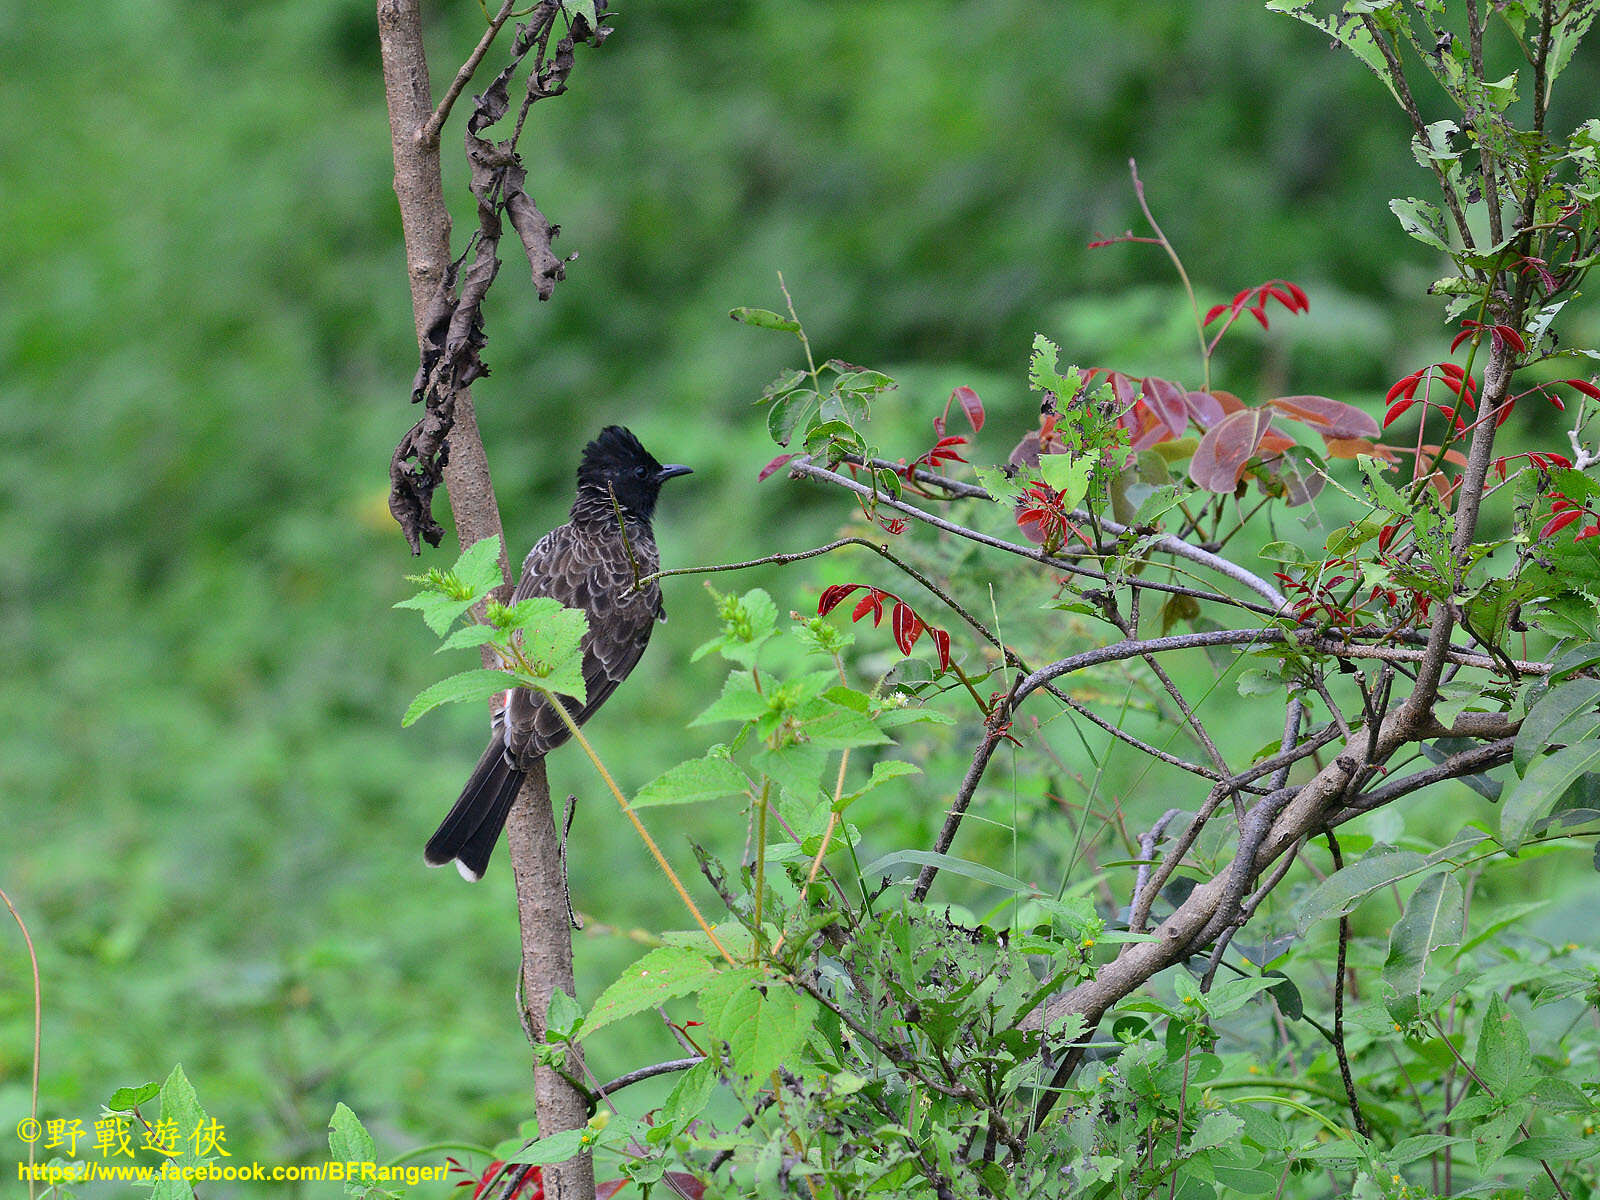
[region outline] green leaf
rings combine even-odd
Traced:
[[[1212,1016],[1223,1016],[1240,1009],[1260,991],[1278,988],[1284,981],[1281,976],[1260,976],[1229,979],[1214,985],[1208,996],[1208,1010]]]
[[[913,764],[900,760],[885,760],[874,763],[870,778],[862,787],[845,795],[835,807],[835,811],[842,811],[859,798],[888,780],[912,774],[921,773],[921,769]]]
[[[1535,762],[1505,800],[1501,815],[1501,842],[1507,851],[1514,853],[1522,844],[1531,828],[1584,774],[1600,771],[1600,740],[1569,746]]]
[[[699,1004],[712,1034],[727,1043],[733,1067],[741,1074],[761,1082],[777,1068],[792,1063],[805,1042],[816,1015],[816,1002],[755,967],[722,972],[700,990]]]
[[[425,591],[395,603],[393,607],[418,610],[431,631],[442,636],[449,627],[477,601],[472,597],[456,598],[433,591]]]
[[[707,1058],[682,1074],[669,1095],[661,1112],[660,1121],[681,1131],[703,1111],[710,1098],[716,1082],[714,1058]]]
[[[572,996],[568,994],[558,986],[553,989],[547,1009],[546,1020],[546,1033],[559,1040],[573,1036],[583,1018],[582,1008]]]
[[[1460,940],[1463,915],[1463,893],[1460,883],[1449,872],[1438,872],[1426,878],[1412,894],[1401,917],[1391,930],[1388,956],[1383,969],[1383,979],[1395,994],[1385,998],[1389,1013],[1397,1023],[1407,1025],[1418,1018],[1421,987],[1428,955],[1442,946],[1456,944]]]
[[[588,696],[583,673],[582,639],[587,631],[587,616],[582,610],[567,608],[551,598],[534,597],[517,604],[515,629],[520,635],[523,656],[533,668],[531,675],[518,674],[525,684],[584,702]]]
[[[199,1102],[195,1090],[183,1071],[182,1065],[178,1063],[160,1087],[161,1119],[165,1122],[174,1122],[179,1133],[180,1140],[188,1137],[207,1120],[207,1114]]]
[[[377,1159],[375,1142],[354,1112],[342,1102],[338,1102],[334,1110],[329,1125],[329,1144],[332,1161],[343,1163],[375,1163]]]
[[[1078,508],[1087,493],[1096,459],[1090,455],[1074,456],[1066,454],[1045,454],[1039,460],[1040,476],[1048,486],[1059,492],[1065,492],[1061,500],[1067,509]]]
[[[984,466],[975,466],[974,471],[979,483],[994,501],[1006,504],[1015,504],[1024,490],[1024,484],[1021,478],[1008,476],[1004,468]]]
[[[817,748],[833,750],[888,743],[892,740],[881,731],[873,721],[865,715],[847,708],[831,706],[829,711],[800,725],[800,732],[806,742]]]
[[[1453,1145],[1463,1144],[1466,1139],[1440,1134],[1422,1134],[1405,1138],[1390,1149],[1383,1157],[1383,1161],[1396,1166],[1403,1165],[1439,1152]]]
[[[509,1163],[545,1165],[564,1162],[576,1157],[584,1148],[589,1129],[586,1127],[561,1131],[539,1139],[526,1149],[504,1160]]]
[[[584,1022],[578,1036],[580,1040],[611,1023],[657,1006],[666,1001],[698,990],[717,975],[717,969],[704,954],[678,946],[663,946],[651,951],[625,970],[596,1000]]]
[[[1312,561],[1309,555],[1299,546],[1287,541],[1273,541],[1262,547],[1258,552],[1258,557],[1271,561],[1296,565],[1305,565]]]
[[[155,1082],[150,1082],[136,1088],[124,1087],[116,1089],[105,1106],[112,1112],[129,1112],[159,1095],[162,1086]]]
[[[502,543],[498,535],[491,535],[476,542],[462,553],[451,571],[459,582],[477,597],[486,596],[504,582],[499,564]]]
[[[1569,744],[1586,739],[1600,726],[1600,680],[1580,678],[1550,689],[1531,709],[1520,728],[1513,752],[1513,765],[1519,774],[1525,774],[1527,764],[1557,741]],[[1562,739],[1556,736],[1571,721],[1575,727],[1567,730],[1571,736]]]
[[[477,647],[501,637],[501,631],[490,625],[474,622],[470,622],[453,631],[441,644],[436,652],[471,647]]]
[[[407,727],[432,709],[446,703],[481,700],[514,686],[516,681],[506,672],[479,668],[451,676],[428,687],[414,699],[402,718],[402,726]]]
[[[747,781],[742,771],[728,759],[719,757],[703,757],[681,763],[671,768],[643,787],[632,802],[634,810],[655,806],[685,804],[745,794]]]
[[[1316,921],[1348,914],[1369,894],[1426,867],[1426,859],[1419,853],[1380,846],[1361,859],[1328,877],[1311,892],[1299,906],[1298,932],[1303,936]]]
[[[801,328],[799,322],[765,309],[750,307],[734,307],[729,314],[733,320],[754,327],[771,329],[783,332],[799,332]]]
[[[1436,205],[1413,198],[1391,200],[1389,206],[1409,235],[1448,254],[1450,250],[1447,230],[1443,214]]]
[[[771,706],[769,698],[756,690],[756,684],[748,671],[732,671],[726,680],[720,697],[690,721],[690,727],[726,721],[746,722],[764,716]]]
[[[1035,889],[1020,880],[982,865],[932,851],[906,849],[889,853],[864,866],[860,873],[865,880],[892,874],[894,868],[906,865],[919,867],[932,865],[941,870],[973,879],[1009,891],[1029,893]]]
[[[1528,1035],[1516,1013],[1506,1006],[1498,992],[1493,992],[1484,1016],[1475,1056],[1475,1069],[1489,1091],[1498,1094],[1511,1089],[1522,1081],[1531,1064],[1531,1053]]]
[[[1186,1141],[1186,1148],[1191,1151],[1210,1149],[1233,1142],[1243,1130],[1244,1124],[1242,1119],[1231,1111],[1220,1110],[1208,1112],[1204,1115],[1190,1137]]]

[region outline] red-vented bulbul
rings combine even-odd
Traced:
[[[650,521],[663,481],[692,471],[685,465],[661,465],[626,427],[610,426],[585,447],[577,475],[577,493],[568,522],[542,537],[526,557],[511,603],[535,596],[550,597],[588,614],[588,629],[582,641],[586,701],[562,695],[562,705],[578,724],[585,723],[639,662],[656,621],[666,619],[658,584],[637,582],[657,571],[659,559]],[[534,761],[569,739],[569,729],[542,694],[515,687],[499,699],[492,720],[493,736],[456,803],[425,847],[425,861],[432,867],[454,861],[462,876],[472,882],[481,878],[526,773]]]

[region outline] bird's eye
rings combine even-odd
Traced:
[[[636,467],[634,473],[635,477],[642,479],[647,475],[647,469],[641,465]]]

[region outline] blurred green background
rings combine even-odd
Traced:
[[[405,703],[446,667],[414,615],[390,610],[416,566],[385,510],[389,451],[414,417],[406,399],[416,361],[371,4],[359,1],[234,4],[76,1],[0,8],[0,395],[9,434],[0,445],[0,710],[1,882],[32,924],[47,998],[41,1115],[92,1119],[111,1090],[185,1067],[239,1157],[317,1160],[334,1100],[351,1103],[390,1150],[458,1135],[493,1142],[529,1113],[527,1049],[512,1006],[518,940],[504,851],[479,887],[421,867],[421,846],[480,750],[482,713],[461,708],[400,730]],[[1387,199],[1427,189],[1384,89],[1310,30],[1246,2],[648,2],[625,6],[600,52],[581,50],[568,96],[537,107],[522,147],[535,197],[580,257],[548,305],[534,300],[521,262],[510,257],[487,307],[491,377],[474,388],[513,554],[564,517],[578,447],[604,423],[628,422],[658,456],[697,468],[664,497],[657,533],[670,565],[814,545],[847,517],[837,496],[755,471],[772,453],[752,398],[796,354],[790,341],[728,321],[733,304],[778,307],[781,269],[820,352],[882,368],[903,383],[883,404],[883,443],[914,456],[952,384],[977,386],[991,415],[972,457],[998,462],[1034,417],[1024,378],[1032,334],[1047,332],[1073,361],[1196,380],[1192,325],[1168,264],[1152,246],[1085,247],[1090,238],[1139,226],[1126,161],[1136,157],[1151,200],[1208,304],[1273,276],[1309,291],[1311,314],[1240,334],[1216,381],[1248,397],[1311,390],[1374,406],[1388,382],[1442,350],[1440,313],[1417,296],[1442,267],[1387,214]],[[579,756],[553,761],[554,789],[581,793],[572,853],[574,902],[591,920],[577,946],[587,997],[639,949],[614,931],[683,924]],[[722,671],[687,659],[714,621],[696,580],[667,584],[672,620],[592,734],[628,788],[705,745],[681,730]],[[25,1111],[32,1003],[15,931],[0,936],[0,1138]],[[429,5],[434,79],[446,78],[482,31],[478,4]],[[737,856],[744,821],[683,809],[654,823],[682,864],[690,834]],[[814,604],[816,579],[848,579],[860,563],[758,576],[784,609]],[[643,1027],[593,1049],[602,1079],[671,1046]],[[471,216],[454,123],[444,137],[458,248]],[[902,811],[895,836],[912,845],[939,817],[937,797]],[[1600,73],[1590,52],[1563,81],[1568,95],[1595,95]]]

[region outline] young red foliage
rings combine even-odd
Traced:
[[[1229,324],[1242,312],[1248,310],[1264,328],[1270,328],[1265,312],[1267,299],[1275,300],[1292,314],[1308,312],[1309,304],[1305,292],[1291,281],[1271,280],[1265,283],[1241,290],[1230,303],[1214,305],[1207,313],[1201,325],[1208,326],[1225,312],[1229,314]]]
[[[906,602],[896,595],[871,585],[857,584],[833,584],[823,590],[819,599],[818,615],[826,615],[857,590],[864,590],[865,594],[852,610],[852,622],[857,622],[871,612],[874,626],[880,623],[886,602],[892,602],[891,629],[897,646],[903,654],[910,655],[918,639],[926,632],[934,643],[942,672],[950,666],[950,638],[948,632],[930,625]]]

